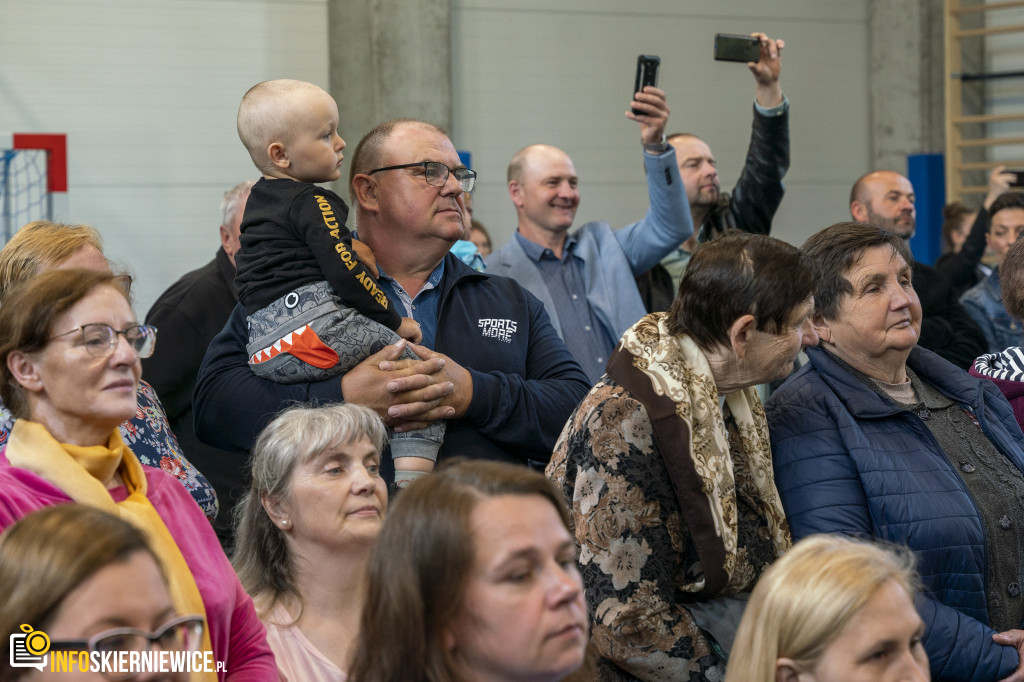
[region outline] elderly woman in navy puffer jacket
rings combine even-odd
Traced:
[[[814,323],[822,344],[807,351],[809,362],[766,403],[777,485],[795,540],[814,533],[830,532],[877,538],[911,547],[916,554],[925,590],[916,603],[926,627],[924,642],[934,679],[987,682],[1024,674],[1019,651],[1024,650],[1024,594],[1024,438],[1010,407],[992,383],[972,377],[931,352],[915,346],[920,329],[921,307],[910,281],[910,252],[902,239],[868,225],[842,222],[812,236],[802,248],[817,276]]]

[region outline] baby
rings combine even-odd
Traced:
[[[403,338],[416,343],[423,337],[415,320],[401,317],[377,283],[378,272],[372,252],[345,227],[348,205],[335,193],[314,184],[338,179],[345,143],[338,133],[339,116],[336,101],[319,86],[296,80],[272,80],[254,85],[243,97],[237,116],[237,131],[262,177],[252,188],[241,223],[240,249],[236,256],[236,288],[247,315],[249,365],[256,374],[279,383],[309,382],[343,374],[369,355]],[[392,434],[391,447],[398,487],[432,469],[445,431],[443,421],[424,429]],[[417,358],[407,347],[402,357]]]

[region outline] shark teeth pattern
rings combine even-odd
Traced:
[[[267,361],[283,352],[287,352],[291,349],[293,342],[293,336],[300,336],[307,330],[313,331],[308,324],[294,330],[272,344],[260,350],[250,357],[250,364],[257,364]]]

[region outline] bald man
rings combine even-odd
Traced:
[[[912,282],[921,302],[923,317],[919,345],[933,351],[963,369],[970,369],[976,357],[986,351],[984,334],[958,301],[948,277],[932,266],[914,262],[912,266]],[[915,193],[909,178],[893,171],[883,170],[869,173],[858,179],[851,190],[849,211],[853,219],[859,222],[871,224],[909,241],[916,229]]]
[[[392,427],[419,428],[439,419],[446,420],[447,429],[439,458],[460,457],[546,464],[566,420],[589,389],[587,378],[556,334],[538,301],[513,280],[473,270],[449,251],[464,234],[465,192],[454,171],[464,168],[448,135],[435,125],[410,119],[397,119],[381,123],[363,137],[351,158],[349,190],[360,238],[374,254],[381,274],[377,283],[403,315],[411,315],[423,329],[423,344],[412,347],[422,361],[399,359],[401,347],[393,344],[361,361],[339,378],[284,385],[256,376],[248,367],[246,316],[243,307],[237,305],[221,334],[212,341],[201,369],[194,398],[197,436],[236,453],[250,450],[260,430],[279,411],[295,403],[350,402],[370,406]],[[391,457],[382,458],[382,475],[388,480]],[[434,169],[428,182],[425,163]]]
[[[635,98],[626,116],[639,123],[650,203],[645,219],[615,231],[604,221],[592,221],[570,232],[580,200],[578,177],[571,158],[558,148],[539,143],[517,151],[508,168],[508,191],[517,213],[518,227],[513,239],[487,259],[488,272],[511,277],[541,300],[554,326],[593,384],[603,375],[607,359],[623,333],[647,313],[633,277],[645,271],[693,234],[693,223],[673,147],[666,141],[664,132],[669,113],[663,91],[647,85]]]
[[[692,133],[668,134],[668,142],[673,146],[686,190],[695,231],[691,238],[674,249],[655,267],[639,276],[636,282],[649,311],[667,310],[676,296],[681,279],[693,251],[697,245],[733,228],[756,234],[769,234],[774,216],[784,196],[783,179],[790,165],[790,141],[788,121],[789,102],[780,85],[781,53],[786,43],[761,33],[753,33],[760,41],[760,60],[746,64],[755,81],[755,98],[753,104],[753,122],[747,154],[742,170],[731,193],[722,191],[716,159],[708,143]]]

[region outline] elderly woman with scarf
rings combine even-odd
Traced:
[[[811,276],[796,248],[767,236],[732,232],[697,248],[670,311],[646,316],[627,331],[608,363],[607,371],[566,423],[547,471],[571,501],[594,642],[602,658],[601,680],[722,680],[729,646],[748,594],[762,571],[790,546],[790,535],[774,484],[766,420],[755,386],[787,376],[800,349],[817,341],[808,319],[813,309]]]

